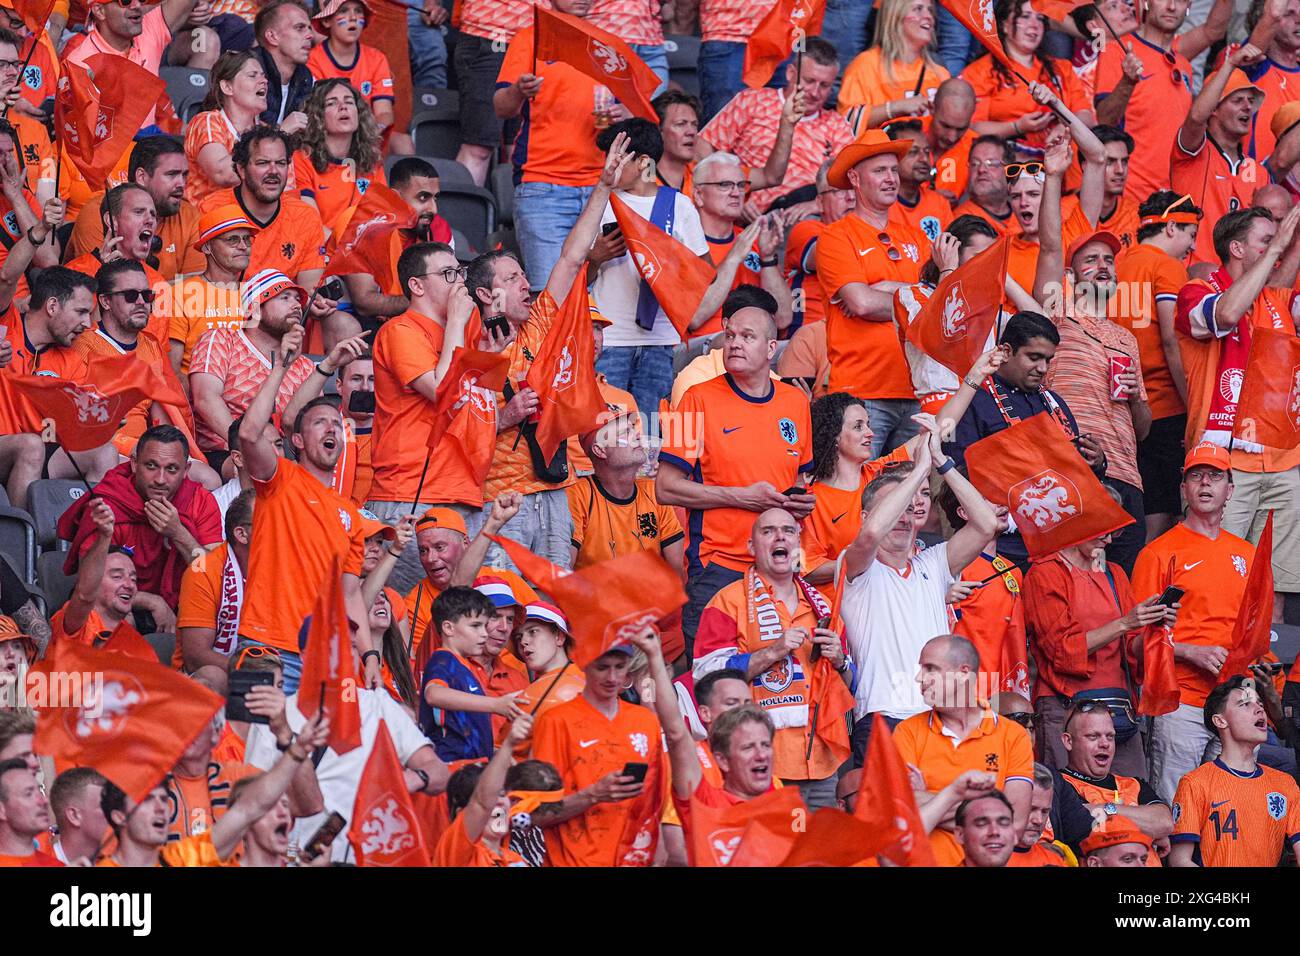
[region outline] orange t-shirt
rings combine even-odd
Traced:
[[[1254,559],[1255,547],[1248,542],[1222,529],[1216,539],[1210,539],[1180,524],[1146,545],[1138,555],[1131,578],[1133,594],[1145,597],[1162,592],[1171,583],[1185,590],[1172,636],[1175,642],[1230,649],[1245,589],[1249,565]],[[1201,707],[1220,678],[1179,659],[1175,664],[1181,703]],[[1171,562],[1174,569],[1172,581],[1169,576]]]
[[[1266,766],[1258,766],[1252,775],[1244,775],[1228,768],[1219,758],[1184,775],[1178,787],[1173,806],[1174,828],[1170,838],[1172,843],[1193,842],[1198,846],[1202,867],[1276,867],[1285,843],[1295,846],[1300,837],[1300,789],[1290,775]]]
[[[575,570],[641,550],[661,551],[684,538],[684,534],[673,507],[657,503],[653,478],[637,478],[632,495],[626,499],[616,498],[607,491],[594,474],[585,476],[566,488],[573,525],[571,543],[577,550]]]
[[[318,171],[305,151],[297,151],[293,159],[295,180],[300,196],[314,200],[325,228],[337,233],[340,216],[359,203],[372,183],[388,185],[382,162],[369,171],[358,171],[350,161],[331,161],[324,172]]]
[[[50,621],[51,641],[68,641],[152,662],[159,659],[151,646],[131,628],[118,633],[116,628],[109,629],[97,610],[91,609],[82,627],[73,633],[64,626],[66,606],[55,613]]]
[[[540,675],[523,689],[523,693],[516,700],[519,706],[533,714],[535,720],[554,707],[580,695],[585,688],[585,673],[571,664],[560,673],[553,671]],[[531,735],[515,748],[516,760],[522,760],[527,757],[532,741]],[[496,741],[498,746],[503,744],[509,728],[504,726],[497,732]]]
[[[176,627],[178,631],[187,628],[213,629],[215,633],[212,652],[229,657],[235,650],[237,635],[224,618],[234,617],[237,622],[240,606],[236,600],[235,581],[230,581],[230,593],[226,593],[225,568],[229,555],[229,543],[224,543],[209,551],[204,561],[192,563],[182,572]],[[171,665],[180,670],[184,660],[181,642],[178,638]]]
[[[794,316],[803,325],[824,320],[826,316],[826,298],[818,272],[810,267],[817,243],[827,225],[819,219],[804,219],[795,224],[790,231],[785,247],[784,270],[794,298]]]
[[[185,838],[209,831],[214,823],[222,817],[228,808],[231,790],[237,781],[258,772],[256,768],[243,763],[221,763],[214,761],[209,763],[201,777],[183,777],[174,768],[165,782],[168,792],[170,814],[168,836],[168,843],[176,843]]]
[[[471,843],[464,828],[463,810],[442,834],[435,848],[432,863],[434,867],[494,867],[527,866],[525,859],[503,844],[499,852],[493,851],[480,840]]]
[[[135,343],[128,347],[114,340],[104,329],[102,323],[99,327],[88,330],[77,337],[72,347],[88,363],[92,357],[115,357],[131,352],[140,363],[160,369],[166,366],[167,358],[159,344],[154,338],[143,334],[139,335]],[[146,397],[127,412],[122,425],[112,440],[119,453],[129,458],[134,451],[138,439],[150,425],[149,413],[154,401]]]
[[[596,129],[594,111],[597,82],[566,63],[553,61],[534,61],[533,27],[529,26],[519,31],[509,43],[497,80],[497,89],[512,85],[525,73],[534,73],[544,81],[538,95],[524,103],[521,126],[512,151],[516,182],[541,182],[578,187],[592,186],[599,180],[605,157],[595,146]]]
[[[895,324],[891,321],[869,321],[847,313],[838,300],[840,289],[851,283],[901,282],[911,284],[918,282],[921,266],[930,256],[931,244],[925,235],[903,222],[897,212],[892,212],[885,233],[854,213],[825,228],[817,248],[818,271],[823,289],[829,294],[827,345],[831,368],[831,392],[843,391],[865,399],[910,399],[915,397],[907,364]],[[890,249],[898,250],[899,259],[891,259],[887,254]],[[879,238],[887,234],[889,243]]]
[[[1002,235],[1008,235],[1019,228],[1015,215],[1009,212],[1005,218],[996,216],[977,204],[971,198],[953,208],[944,223],[945,229],[951,222],[963,215],[974,215],[983,219]]]
[[[180,343],[183,348],[180,369],[182,375],[189,375],[194,351],[201,336],[210,329],[240,329],[243,323],[240,283],[214,283],[199,275],[183,278],[167,287],[173,299],[169,332],[170,343]]]
[[[1262,160],[1271,156],[1277,143],[1271,129],[1271,122],[1274,115],[1282,106],[1300,99],[1300,69],[1286,68],[1266,57],[1260,63],[1246,70],[1254,85],[1260,88],[1264,94],[1262,104],[1252,119],[1253,129],[1247,141],[1248,152]],[[1218,59],[1221,67],[1222,54]]]
[[[372,445],[373,480],[370,493],[371,500],[456,503],[479,507],[484,503],[483,489],[452,438],[442,439],[429,462],[423,486],[419,486],[432,429],[433,403],[411,385],[416,379],[436,368],[441,356],[445,331],[439,322],[412,309],[383,323],[373,345],[376,403],[373,430],[377,440]],[[457,415],[470,415],[477,442],[486,448],[496,441],[496,399],[480,388]],[[473,348],[481,334],[481,322],[475,315],[465,331],[465,341]],[[454,384],[444,381],[444,388]]]
[[[307,66],[317,83],[330,78],[342,78],[348,80],[372,106],[379,100],[394,100],[396,93],[393,72],[386,56],[379,49],[359,42],[357,52],[351,64],[345,65],[335,59],[326,40],[314,47],[308,57]]]
[[[949,221],[951,213],[951,204],[941,195],[924,184],[920,189],[916,202],[910,205],[900,197],[895,207],[895,211],[900,219],[914,230],[922,233],[932,244],[938,237],[944,224]]]
[[[199,233],[198,225],[200,217],[199,209],[189,202],[183,202],[175,215],[158,219],[157,234],[163,244],[157,256],[159,274],[169,281],[182,274],[201,273],[206,267],[206,260],[202,253],[192,247]],[[70,257],[82,256],[98,249],[103,244],[104,232],[103,217],[98,213],[103,196],[101,192],[91,196],[85,206],[85,215],[77,215],[66,254]]]
[[[223,188],[205,174],[198,160],[199,154],[207,145],[214,144],[221,147],[229,156],[240,137],[239,132],[222,109],[204,111],[194,116],[189,123],[184,142],[185,151],[189,164],[189,176],[185,191],[185,199],[191,203],[199,203],[210,194]]]
[[[36,849],[32,854],[26,856],[0,855],[0,868],[51,867],[62,867],[66,865],[56,857]]]
[[[340,494],[354,501],[359,507],[372,498],[371,493],[373,478],[372,455],[373,451],[373,428],[358,429],[353,420],[345,415],[344,420],[345,440],[343,452],[337,462],[331,487]]]
[[[710,486],[743,487],[767,480],[780,492],[794,486],[799,475],[812,469],[812,440],[808,398],[795,387],[773,380],[768,396],[759,400],[739,392],[728,373],[690,387],[675,409],[679,420],[697,422],[697,434],[688,436],[682,428],[666,435],[659,460],[679,468],[689,476]],[[738,508],[713,508],[689,511],[687,555],[691,569],[715,563],[740,572],[752,563],[747,546],[756,513]]]
[[[365,546],[359,512],[354,504],[325,486],[303,467],[288,460],[278,460],[275,473],[267,481],[254,480],[256,503],[246,591],[239,629],[240,635],[292,653],[299,653],[299,633],[305,618],[310,615],[335,555],[341,556],[344,573],[360,576]],[[291,567],[294,574],[284,574]]]
[[[1118,258],[1116,268],[1117,286],[1138,291],[1129,297],[1134,307],[1119,314],[1116,319],[1133,332],[1139,347],[1142,379],[1148,394],[1148,402],[1153,420],[1186,413],[1186,406],[1176,389],[1164,350],[1157,314],[1157,307],[1160,302],[1176,303],[1179,291],[1188,282],[1188,273],[1184,265],[1153,245],[1138,243]]]
[[[936,62],[923,57],[909,64],[896,61],[886,66],[880,46],[872,46],[855,57],[845,68],[838,100],[838,111],[847,114],[853,107],[864,106],[867,113],[874,105],[913,96],[924,69],[924,86],[919,93],[922,97],[931,98],[936,94],[940,84],[950,78],[949,72]]]
[[[996,62],[991,55],[984,55],[970,64],[961,72],[961,77],[971,84],[976,94],[976,107],[971,123],[990,122],[1013,122],[1026,115],[1042,112],[1043,108],[1034,101],[1026,85],[1019,80],[996,69]],[[1057,82],[1053,83],[1046,69],[1036,61],[1037,76],[1031,68],[1021,67],[1020,72],[1035,81],[1051,88],[1072,112],[1093,111],[1093,103],[1087,96],[1069,61],[1051,58],[1051,63]],[[1047,139],[1043,132],[1029,134],[1020,138],[1036,146],[1042,146]]]
[[[581,695],[550,709],[535,722],[531,757],[551,764],[561,772],[565,793],[573,793],[634,762],[652,765],[646,779],[663,781],[666,777],[654,773],[654,765],[663,763],[660,725],[652,710],[620,701],[614,719],[606,718]],[[626,827],[631,823],[630,813],[636,800],[601,803],[547,831],[547,866],[613,866]]]
[[[23,321],[11,304],[0,317],[0,325],[5,326],[5,336],[12,350],[12,357],[8,365],[0,369],[0,434],[41,434],[43,418],[29,401],[9,385],[9,377],[16,375],[50,374],[74,381],[86,381],[87,370],[84,357],[74,349],[50,346],[38,351],[33,350],[27,339]]]
[[[1219,260],[1213,245],[1213,226],[1227,213],[1252,206],[1254,191],[1257,185],[1268,180],[1268,176],[1251,156],[1232,157],[1236,150],[1227,151],[1207,135],[1200,144],[1183,145],[1176,133],[1169,154],[1171,189],[1180,194],[1188,194],[1203,213],[1202,224],[1189,264],[1205,263],[1218,264]]]
[[[1109,216],[1102,214],[1099,219],[1098,228],[1112,232],[1120,240],[1123,247],[1121,253],[1136,247],[1138,226],[1141,218],[1139,212],[1139,203],[1130,199],[1126,196],[1120,196],[1115,208]]]
[[[1037,270],[1039,247],[1038,240],[1027,238],[1016,222],[1009,249],[1007,274],[1017,282],[1027,292],[1032,294]],[[1062,201],[1061,210],[1063,247],[1067,250],[1076,238],[1094,230],[1075,196],[1066,196]],[[1009,227],[1013,220],[1008,220]]]
[[[1055,867],[1065,867],[1070,865],[1063,853],[1052,844],[1040,840],[1027,850],[1022,851],[1017,847],[1013,852],[1007,864],[1008,867],[1018,868]]]
[[[250,260],[249,275],[261,269],[274,268],[296,280],[301,272],[325,268],[325,240],[324,229],[319,212],[296,196],[286,193],[281,198],[279,210],[269,221],[258,220],[239,200],[239,192],[237,188],[220,190],[211,194],[199,205],[202,212],[226,205],[239,204],[244,214],[261,230],[255,235]]]
[[[944,193],[950,193],[954,199],[959,198],[966,192],[969,176],[969,158],[971,148],[978,136],[969,129],[956,144],[943,153],[934,152],[933,160],[936,171],[933,188]],[[932,117],[926,117],[922,121],[924,131],[929,135]]]

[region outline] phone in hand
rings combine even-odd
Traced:
[[[619,225],[616,220],[602,225],[601,230],[602,236],[606,236],[606,237],[619,230]]]
[[[268,671],[243,671],[237,670],[230,675],[225,711],[227,720],[232,720],[253,723],[269,724],[269,717],[255,715],[248,711],[246,703],[246,695],[251,688],[258,686],[271,686],[274,682],[274,674]]]
[[[319,297],[336,301],[342,299],[346,293],[346,288],[341,278],[337,276],[333,276],[317,289]]]
[[[829,629],[832,620],[830,615],[824,615],[818,618],[816,625],[817,629]],[[821,645],[814,643],[810,653],[810,661],[814,663],[822,657],[822,652]]]
[[[1156,603],[1167,607],[1171,607],[1179,601],[1185,595],[1185,590],[1173,585],[1168,585],[1158,598]]]
[[[329,848],[334,840],[343,828],[346,822],[343,816],[336,811],[331,813],[324,823],[312,836],[302,851],[302,857],[307,862],[313,861]]]
[[[494,333],[501,338],[507,338],[510,333],[509,322],[505,314],[487,316],[483,321],[483,329],[488,338],[491,339]]]
[[[644,783],[645,777],[648,770],[648,763],[631,762],[626,764],[620,772],[621,776],[634,778],[634,783]]]
[[[815,376],[790,376],[779,379],[784,383],[797,387],[801,385],[810,391],[813,389],[815,382]]]
[[[1268,662],[1252,664],[1250,669],[1260,671],[1269,676],[1275,676],[1283,670],[1284,666],[1282,662],[1278,661]]]

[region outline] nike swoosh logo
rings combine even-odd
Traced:
[[[580,748],[584,749],[596,744],[599,742],[599,738],[585,741],[579,741]]]
[[[1189,564],[1183,564],[1183,570],[1188,571],[1192,570],[1196,567],[1201,563],[1203,563],[1203,558],[1202,560]]]
[[[864,250],[858,250],[858,254],[861,256],[865,256],[872,252],[877,247],[869,247]]]
[[[1230,802],[1229,800],[1222,800],[1224,801],[1212,802],[1211,807],[1212,809],[1220,807]]]
[[[832,519],[832,524],[835,524],[847,514],[846,512]]]
[[[723,427],[723,434],[729,434],[739,429],[744,426],[734,426],[736,427],[729,428]]]

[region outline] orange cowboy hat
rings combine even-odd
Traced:
[[[909,151],[912,145],[909,140],[892,141],[885,132],[877,129],[868,129],[854,142],[843,148],[836,157],[827,175],[828,184],[835,189],[847,189],[852,188],[847,178],[847,172],[863,160],[886,153],[901,157]]]

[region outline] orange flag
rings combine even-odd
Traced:
[[[1031,0],[1030,4],[1033,10],[1055,21],[1064,21],[1074,10],[1083,5],[1088,0]]]
[[[597,426],[601,414],[607,410],[596,380],[594,336],[587,287],[585,264],[575,279],[528,371],[526,382],[538,395],[539,407],[536,435],[544,459],[549,462],[568,437],[589,431]]]
[[[365,765],[358,788],[348,836],[360,867],[430,867],[431,860],[405,779],[403,770],[385,722],[381,720],[371,753]]]
[[[136,659],[154,663],[159,661],[158,655],[153,648],[138,631],[129,622],[129,617],[120,622],[99,650],[122,654]],[[170,661],[161,661],[165,665],[170,665]]]
[[[936,866],[929,838],[919,813],[909,775],[892,739],[892,733],[882,714],[874,715],[867,753],[853,815],[870,828],[874,836],[867,840],[863,848],[866,856],[883,856],[899,866]]]
[[[796,44],[802,43],[807,37],[820,33],[826,0],[778,0],[750,36],[746,45],[742,79],[747,86],[758,88],[766,86],[777,66],[794,51]]]
[[[93,190],[104,189],[109,174],[132,143],[133,138],[165,89],[165,82],[148,70],[120,55],[96,54],[80,65],[64,62],[55,97],[55,131],[66,154]]]
[[[523,575],[538,588],[548,593],[565,612],[572,625],[575,644],[571,657],[576,667],[583,668],[616,646],[630,645],[630,636],[658,622],[686,603],[686,595],[679,576],[656,552],[644,550],[607,560],[574,572],[565,571],[511,539],[493,535],[492,539],[504,549]]]
[[[725,808],[706,806],[693,795],[690,802],[689,832],[687,845],[690,865],[698,867],[749,866],[776,866],[788,856],[798,834],[797,829],[806,811],[797,787],[791,786],[771,791],[753,799]]]
[[[55,5],[55,0],[11,0],[12,8],[36,38],[45,32],[50,13]]]
[[[323,704],[330,721],[328,746],[341,755],[361,745],[361,721],[357,692],[362,685],[355,670],[351,634],[343,596],[341,558],[335,554],[330,570],[322,584],[310,621],[307,643],[302,656],[302,671],[298,691],[298,709],[305,718],[312,719]]]
[[[998,34],[994,11],[994,0],[940,0],[941,5],[947,10],[988,49],[991,55],[1005,66],[1013,75],[1021,78],[1020,69],[1006,54]]]
[[[683,338],[689,336],[689,324],[699,304],[715,277],[715,270],[684,245],[632,210],[616,195],[611,195],[610,202],[629,254],[633,256],[644,281],[648,283],[668,318]]]
[[[780,864],[781,867],[851,867],[874,862],[877,831],[873,826],[836,808],[824,808],[815,812],[808,821],[804,832],[798,833],[790,853]]]
[[[809,683],[809,696],[816,719],[811,733],[826,745],[841,763],[848,758],[851,752],[851,744],[845,717],[855,706],[855,698],[842,679],[826,658],[819,658],[813,666]]]
[[[535,6],[534,60],[560,61],[608,88],[632,114],[658,124],[658,118],[650,102],[660,83],[658,76],[623,40],[575,16]]]
[[[89,359],[85,383],[46,375],[11,375],[8,380],[42,415],[54,422],[57,441],[66,451],[83,451],[102,446],[111,440],[118,431],[126,415],[142,400],[151,399],[170,405],[187,405],[187,400],[171,379],[155,368],[138,360],[133,353],[110,356],[94,356]]]
[[[906,339],[931,358],[955,373],[959,378],[965,375],[985,349],[1001,307],[1009,252],[1009,240],[1003,237],[942,279],[906,331]]]
[[[45,688],[57,691],[39,711],[33,750],[54,759],[59,765],[93,767],[138,802],[171,771],[182,754],[225,704],[221,697],[157,661],[139,659],[126,652],[92,648],[70,641],[55,641],[45,659],[31,673],[44,675]]]
[[[397,256],[394,252],[393,238],[402,229],[411,228],[416,215],[397,192],[382,184],[372,183],[338,232],[333,235],[327,247],[328,261],[323,277],[363,273],[372,275],[383,292],[390,295],[401,294],[396,269]]]
[[[1247,667],[1270,651],[1272,613],[1274,604],[1274,582],[1272,566],[1273,512],[1270,511],[1255,551],[1247,578],[1246,586],[1235,623],[1232,648],[1218,675],[1221,682],[1239,674],[1251,675]]]
[[[452,362],[437,391],[437,397],[432,410],[432,422],[428,447],[435,451],[445,437],[450,439],[465,462],[467,471],[475,476],[480,484],[485,480],[491,464],[496,434],[496,401],[494,392],[500,391],[505,381],[509,363],[509,355],[459,347],[454,351]]]
[[[1032,559],[1038,558],[1133,523],[1133,518],[1110,497],[1071,442],[1053,415],[1044,411],[974,443],[965,453],[971,482],[989,501],[1007,505]]]
[[[1250,352],[1245,376],[1241,386],[1233,436],[1282,450],[1300,447],[1300,339],[1296,335],[1265,328],[1252,328]]]
[[[1147,626],[1143,634],[1142,677],[1138,713],[1144,716],[1160,716],[1176,710],[1180,703],[1180,689],[1176,675],[1172,628],[1165,625],[1158,627]],[[1171,555],[1164,583],[1166,587],[1173,583],[1176,565],[1175,557]]]

